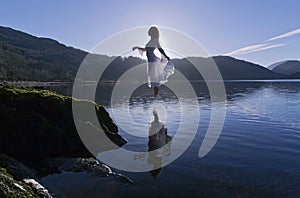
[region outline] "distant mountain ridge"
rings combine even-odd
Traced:
[[[39,38],[20,31],[5,27],[0,27],[0,80],[17,81],[73,81],[76,75],[78,69],[84,59],[89,53],[72,47],[68,47],[52,39],[44,38]],[[219,69],[223,78],[228,80],[241,79],[245,80],[250,79],[267,79],[286,78],[286,76],[271,71],[259,65],[225,56],[212,57]],[[105,71],[101,79],[104,80],[116,80],[125,72],[134,66],[145,62],[146,61],[136,57],[109,57],[105,55],[90,55],[93,61],[94,67],[102,67],[108,60],[112,61],[109,66]],[[203,80],[202,76],[186,58],[181,59],[174,59],[173,62],[176,68],[186,76],[189,80]],[[210,58],[194,57],[193,59],[199,66],[204,68],[210,66]],[[88,74],[92,76],[96,74]]]
[[[269,70],[272,70],[279,65],[284,63],[288,61],[286,60],[284,61],[282,61],[275,63],[272,64],[267,67]]]
[[[300,61],[294,60],[289,60],[287,61],[279,62],[279,63],[271,65],[268,68],[274,72],[281,74],[288,75],[296,75],[298,72],[300,75]]]

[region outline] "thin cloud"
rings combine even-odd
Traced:
[[[233,51],[226,54],[224,54],[228,56],[233,55],[242,54],[249,53],[254,50],[266,46],[266,44],[255,44],[257,45],[253,45],[241,48]]]
[[[284,46],[287,44],[284,43],[279,44],[270,45],[254,50],[250,52],[253,52],[260,51],[273,48]]]
[[[234,55],[246,54],[259,51],[265,50],[273,48],[280,47],[286,45],[285,43],[275,44],[271,45],[271,43],[275,41],[280,39],[287,38],[300,34],[300,28],[299,28],[292,31],[276,36],[266,40],[259,44],[252,45],[238,49],[228,53],[227,53],[223,55],[229,56]]]
[[[246,54],[250,53],[264,50],[278,47],[286,45],[283,43],[281,44],[270,45],[266,44],[260,44],[252,45],[235,50],[231,52],[224,54],[227,56],[235,55]]]
[[[300,28],[297,29],[286,33],[285,33],[271,38],[265,41],[267,42],[276,40],[290,37],[295,35],[300,34]]]

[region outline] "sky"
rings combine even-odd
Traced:
[[[49,1],[31,0],[1,0],[0,13],[0,26],[10,27],[40,37],[47,37],[57,40],[63,44],[87,51],[91,51],[98,43],[112,35],[124,30],[137,27],[154,25],[172,28],[185,33],[190,36],[203,46],[211,56],[226,55],[266,66],[284,60],[300,60],[300,0],[187,0],[147,1],[139,0],[121,1],[111,0],[107,1],[93,0],[80,1],[76,0],[53,0]]]

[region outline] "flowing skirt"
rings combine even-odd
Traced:
[[[147,73],[148,82],[148,86],[151,88],[158,87],[167,82],[168,82],[168,78],[173,74],[174,74],[174,66],[172,62],[170,61],[165,61],[161,62],[159,59],[158,61],[152,62],[148,62]]]

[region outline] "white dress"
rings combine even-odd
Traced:
[[[159,43],[158,39],[151,39],[146,45],[145,49],[146,49],[147,56],[148,60],[147,73],[148,85],[150,88],[157,87],[167,82],[170,75],[174,74],[174,66],[172,62],[167,60],[163,54],[164,54],[164,52],[161,47]],[[162,58],[161,59],[157,57],[154,53],[154,51],[157,47],[162,54]],[[139,53],[142,53],[141,49]]]

